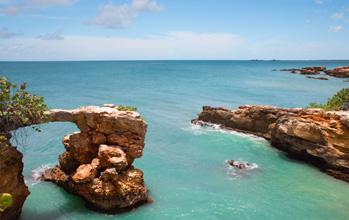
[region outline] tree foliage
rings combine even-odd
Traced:
[[[8,81],[7,77],[2,77],[0,80],[0,131],[1,133],[0,138],[6,140],[5,135],[21,127],[29,126],[33,124],[39,124],[48,121],[48,117],[44,112],[50,108],[44,103],[44,98],[36,95],[30,95],[25,91],[26,87],[26,83],[24,83],[19,86]],[[35,130],[40,132],[40,129],[34,126],[33,127]],[[0,76],[1,78],[1,71]]]
[[[326,111],[334,111],[343,110],[348,111],[349,109],[349,88],[343,88],[338,92],[335,94],[334,94],[332,98],[328,98],[328,100],[326,104],[318,104],[315,102],[309,104],[311,105],[306,107],[308,108],[320,108]]]

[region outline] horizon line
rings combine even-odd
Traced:
[[[145,61],[149,62],[150,61],[256,61],[254,62],[261,61],[300,61],[309,62],[313,61],[320,62],[349,62],[349,59],[298,59],[248,59],[244,60],[224,59],[182,59],[184,60],[178,59],[171,59],[167,60],[155,59],[134,59],[130,60],[124,59],[126,60],[14,60],[0,61],[0,63],[3,62],[130,62]]]

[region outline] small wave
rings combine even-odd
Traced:
[[[227,174],[227,178],[230,180],[247,177],[251,174],[251,171],[256,169],[259,167],[258,164],[254,163],[250,164],[244,161],[234,161],[234,165],[240,164],[244,164],[245,166],[245,168],[241,168],[241,169],[235,166],[231,166],[228,162],[228,160],[227,159],[224,163],[225,168],[226,166]]]
[[[41,166],[31,171],[31,180],[32,180],[31,184],[32,186],[40,182],[41,181],[40,178],[47,168],[48,169],[53,168],[54,166],[53,164],[49,163],[47,164],[41,165]]]
[[[233,135],[242,137],[247,138],[251,140],[257,141],[260,140],[265,140],[264,138],[253,135],[230,130],[223,128],[223,125],[221,124],[217,124],[200,121],[196,122],[198,123],[191,123],[191,129],[194,133],[196,135],[206,134],[210,132],[216,132],[232,134]]]

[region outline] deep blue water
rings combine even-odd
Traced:
[[[84,202],[78,197],[71,195],[52,183],[35,181],[32,177],[45,167],[52,167],[58,163],[58,155],[65,151],[61,141],[65,134],[77,131],[76,125],[69,123],[53,123],[41,125],[41,133],[30,132],[25,147],[18,148],[24,153],[24,174],[31,193],[24,206],[21,219],[199,219],[349,219],[349,188],[347,183],[330,177],[303,163],[286,158],[283,153],[269,146],[268,142],[260,138],[216,129],[192,126],[190,122],[202,109],[202,105],[221,106],[234,109],[243,104],[273,105],[279,107],[304,107],[314,101],[325,103],[327,98],[348,85],[343,79],[331,78],[327,81],[308,79],[301,75],[278,71],[271,71],[272,69],[295,68],[322,65],[331,69],[338,66],[349,65],[349,62],[229,61],[98,61],[94,62],[0,62],[0,71],[14,83],[27,82],[27,89],[29,93],[45,97],[45,102],[53,108],[71,109],[91,105],[102,105],[106,103],[121,105],[135,106],[148,124],[148,129],[143,157],[135,161],[134,165],[144,172],[145,182],[155,203],[140,208],[135,211],[119,215],[107,215],[90,211],[84,207]],[[228,167],[227,159],[243,161],[253,164],[251,169],[243,171]]]

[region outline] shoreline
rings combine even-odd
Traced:
[[[295,108],[291,109],[285,108],[279,108],[271,106],[251,106],[245,105],[234,111],[221,107],[217,107],[203,106],[203,112],[198,114],[198,118],[192,120],[191,123],[203,126],[208,125],[205,123],[222,124],[225,129],[251,134],[264,138],[269,141],[271,146],[276,148],[285,152],[287,157],[305,162],[318,168],[323,172],[333,177],[349,183],[349,112],[340,111],[336,112],[327,112],[317,109],[307,109]]]

